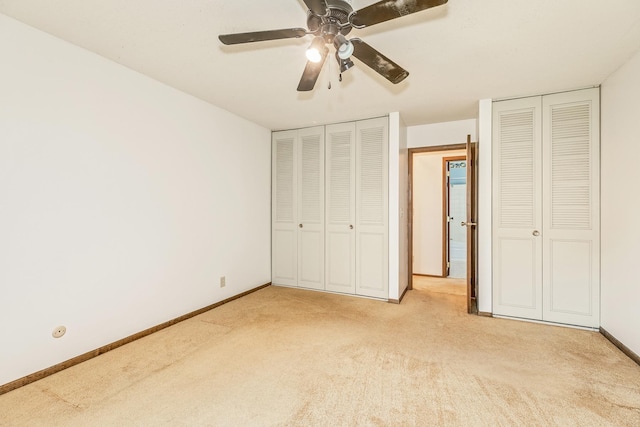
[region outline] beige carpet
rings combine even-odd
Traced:
[[[450,292],[441,284],[432,289],[421,280],[400,305],[365,299],[277,287],[270,287],[30,385],[0,396],[0,425],[5,426],[353,426],[548,426],[640,426],[640,368],[596,332],[466,315],[464,298],[453,284]]]

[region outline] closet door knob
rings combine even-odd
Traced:
[[[355,227],[353,225],[349,225],[349,228],[352,229]]]
[[[538,237],[536,236],[540,236],[540,232],[538,230],[534,230],[532,233],[532,235]]]
[[[299,228],[303,228],[303,224],[299,224]]]

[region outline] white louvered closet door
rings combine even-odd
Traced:
[[[588,89],[579,91],[543,96],[543,154],[544,222],[543,237],[543,285],[544,306],[543,320],[590,327],[599,327],[599,132],[599,89]]]
[[[355,205],[355,142],[356,126],[354,122],[326,126],[326,279],[326,290],[351,294],[355,294]]]
[[[324,281],[324,127],[315,127],[298,130],[298,137],[298,267],[298,286],[308,288],[321,290],[325,288]]]
[[[541,205],[542,200],[541,175],[541,146],[541,97],[534,97],[493,103],[493,262],[493,314],[542,320],[542,228]]]
[[[284,131],[272,133],[272,160],[273,164],[272,171],[272,283],[277,285],[292,286],[297,286],[297,274],[298,270],[297,257],[297,141],[297,131]]]
[[[388,298],[388,137],[388,118],[380,118],[356,122],[356,222],[355,226],[356,244],[356,294],[366,296],[378,298]]]

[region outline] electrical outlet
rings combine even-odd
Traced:
[[[65,335],[66,331],[66,327],[64,326],[61,326],[57,327],[53,330],[52,335],[55,338],[60,338]]]
[[[225,276],[221,276],[220,279],[220,287],[222,288],[226,286],[226,278]]]

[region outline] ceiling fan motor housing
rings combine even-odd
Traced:
[[[345,0],[326,0],[327,8],[327,14],[323,16],[319,16],[308,10],[307,26],[310,32],[323,37],[327,43],[332,43],[334,38],[338,34],[346,35],[351,31],[352,27],[349,23],[349,16],[353,11],[351,4]]]

